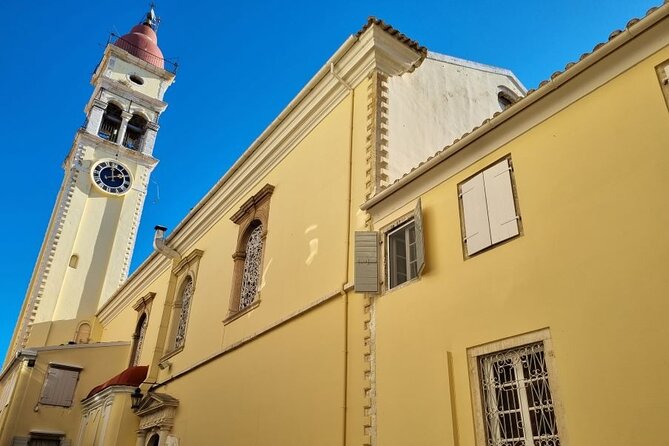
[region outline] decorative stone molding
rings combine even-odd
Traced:
[[[656,67],[656,71],[662,92],[664,96],[665,102],[669,109],[669,60],[663,62]]]
[[[139,429],[143,431],[147,431],[155,429],[170,431],[174,424],[174,419],[179,402],[177,399],[167,394],[153,392],[149,392],[140,404],[136,412],[139,418]]]
[[[172,269],[172,273],[176,279],[178,286],[174,287],[174,292],[171,300],[172,304],[169,327],[167,339],[165,341],[165,349],[166,353],[160,358],[160,363],[164,364],[166,360],[183,350],[185,343],[185,337],[188,325],[189,315],[195,292],[200,259],[204,253],[202,250],[195,249],[187,255]]]
[[[267,183],[261,190],[243,203],[238,210],[230,219],[239,226],[236,251],[232,255],[234,263],[230,301],[228,315],[224,323],[230,322],[238,317],[240,313],[249,311],[253,308],[257,307],[260,301],[260,291],[259,288],[250,304],[241,308],[242,285],[246,260],[247,246],[252,238],[256,237],[255,230],[261,231],[259,240],[260,248],[259,270],[256,274],[261,274],[269,213],[270,199],[275,187]],[[256,281],[262,281],[259,276]]]

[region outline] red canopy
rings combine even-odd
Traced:
[[[137,387],[144,381],[148,373],[148,366],[132,366],[105,382],[93,388],[89,393],[87,397],[88,398],[111,386],[130,386]]]

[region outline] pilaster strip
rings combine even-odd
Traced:
[[[41,256],[39,269],[32,284],[38,284],[36,288],[31,287],[31,293],[30,300],[21,319],[21,328],[16,337],[13,347],[14,352],[24,348],[30,335],[32,325],[36,317],[46,284],[63,227],[64,222],[67,216],[82,164],[84,147],[80,143],[71,159],[69,174],[64,181],[63,193],[59,198],[56,217],[46,239]]]

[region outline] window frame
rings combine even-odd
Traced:
[[[389,224],[382,227],[378,231],[381,235],[380,255],[382,256],[382,285],[381,290],[383,293],[393,291],[401,288],[420,279],[424,273],[426,263],[425,244],[425,231],[423,221],[424,218],[421,198],[418,198],[414,208]],[[415,257],[416,265],[416,275],[403,282],[391,287],[390,274],[391,267],[390,260],[390,248],[389,237],[394,233],[412,224],[414,225],[414,243],[416,247]]]
[[[187,334],[188,325],[192,312],[194,299],[197,287],[197,277],[200,259],[204,253],[202,250],[194,249],[191,253],[186,256],[173,268],[172,273],[175,278],[175,286],[167,293],[171,297],[169,305],[171,306],[171,313],[167,332],[168,336],[164,338],[165,352],[159,362],[162,363],[183,350],[185,346],[185,339],[181,346],[176,347],[176,338],[178,326],[182,311],[182,300],[186,282],[189,277],[192,281],[193,288],[186,321],[185,330]]]
[[[517,183],[515,177],[515,169],[510,153],[488,164],[483,168],[466,178],[457,184],[458,203],[459,209],[461,236],[460,238],[464,260],[474,257],[495,247],[509,242],[524,235],[523,221],[520,210],[517,189]],[[517,224],[517,234],[498,241],[492,241],[486,246],[470,254],[467,243],[468,238],[467,231],[467,227],[463,197],[464,194],[462,190],[463,186],[468,183],[476,177],[485,173],[505,161],[508,163],[508,167],[511,189],[511,193],[515,214],[515,220]],[[489,220],[490,212],[486,206],[486,215]],[[488,230],[491,231],[490,223],[488,223]]]
[[[411,274],[411,263],[417,263],[415,248],[416,243],[415,224],[413,215],[406,217],[401,223],[396,224],[393,228],[384,232],[384,243],[387,245],[384,247],[385,265],[385,280],[387,290],[395,289],[418,278],[419,276],[416,264],[416,273],[413,277]],[[392,261],[397,258],[397,253],[391,254],[393,247],[391,241],[391,237],[401,231],[404,235],[405,245],[405,254],[406,256],[404,261],[407,273],[404,281],[397,283],[393,285],[393,264],[398,264]],[[414,252],[414,256],[412,260],[411,256],[411,245],[409,233],[411,227],[414,232],[413,240]]]
[[[541,343],[543,345],[544,359],[548,375],[548,382],[553,404],[553,412],[555,417],[559,439],[561,446],[568,446],[566,428],[564,420],[564,409],[561,402],[558,378],[555,361],[555,354],[549,328],[545,328],[535,331],[468,348],[467,352],[472,406],[472,414],[474,418],[475,434],[475,445],[480,446],[487,446],[485,419],[485,405],[482,388],[482,376],[479,364],[481,358],[521,348],[529,345]]]
[[[229,219],[238,226],[238,234],[235,252],[232,254],[233,264],[233,272],[231,282],[231,289],[227,316],[223,321],[224,326],[258,307],[261,302],[262,274],[267,247],[268,221],[271,197],[275,187],[266,183],[258,192],[249,198],[241,205],[239,210]],[[240,308],[242,285],[243,280],[247,246],[251,233],[259,226],[263,227],[261,236],[262,246],[259,263],[260,275],[258,279],[257,291],[254,300],[244,308]]]

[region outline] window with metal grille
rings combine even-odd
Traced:
[[[550,387],[543,341],[479,357],[478,361],[486,441],[487,446],[560,446],[552,393]]]
[[[251,230],[246,246],[245,252],[244,267],[242,279],[239,309],[242,310],[251,305],[255,300],[258,290],[258,285],[260,281],[261,273],[261,265],[263,246],[263,240],[262,236],[263,230],[262,225],[258,222],[256,227]]]
[[[184,346],[188,319],[194,289],[194,285],[192,277],[188,276],[185,280],[182,286],[182,290],[178,302],[176,302],[175,308],[180,308],[179,316],[174,339],[174,348],[178,349]]]
[[[416,253],[416,233],[414,221],[412,220],[387,233],[387,259],[389,288],[393,288],[418,276],[417,260]]]

